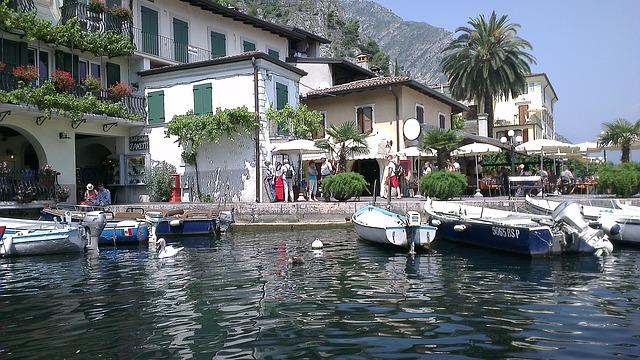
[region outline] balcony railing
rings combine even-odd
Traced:
[[[131,113],[137,113],[142,115],[143,119],[146,119],[147,114],[146,109],[146,97],[132,94],[118,99],[111,96],[107,90],[101,90],[92,93],[99,101],[110,101],[115,103],[119,102]],[[0,75],[0,90],[11,91],[18,89],[18,82],[12,74],[8,73],[6,68]],[[76,83],[72,88],[65,92],[72,94],[78,98],[83,97],[87,92],[84,87]],[[32,81],[32,87],[39,88],[48,79],[42,78]],[[108,114],[97,114],[100,115],[110,115]]]
[[[29,197],[33,200],[51,200],[55,198],[55,177],[49,177],[43,178],[37,170],[23,170],[19,171],[13,170],[7,170],[3,163],[3,173],[0,173],[0,201],[15,201],[17,196],[23,194],[28,191],[33,196]]]
[[[142,29],[133,27],[133,40],[136,51],[164,59],[181,63],[190,63],[212,59],[211,51],[206,49],[177,42],[173,39],[159,35],[142,31]]]
[[[36,8],[36,7],[33,0],[9,0],[7,6],[11,9],[17,12],[29,12],[37,9]]]
[[[104,33],[108,31],[121,34],[131,35],[132,24],[131,20],[123,20],[115,17],[110,13],[108,11],[104,13],[96,13],[89,11],[87,4],[76,2],[65,2],[65,3],[61,8],[61,17],[60,22],[65,23],[74,18],[78,20],[84,30],[94,32]]]

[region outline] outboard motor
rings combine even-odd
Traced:
[[[98,244],[99,238],[102,232],[106,225],[106,214],[102,211],[91,211],[86,214],[82,220],[81,224],[85,231],[88,239],[87,249],[92,250],[98,251]]]
[[[561,225],[563,232],[574,240],[581,242],[580,246],[582,249],[582,243],[596,250],[595,254],[600,255],[612,254],[613,246],[606,235],[600,230],[591,228],[582,215],[580,206],[576,203],[568,201],[564,201],[555,208],[551,215],[553,221]]]
[[[406,223],[405,227],[407,235],[407,239],[409,243],[409,253],[413,255],[415,252],[415,245],[417,233],[421,225],[421,217],[419,212],[413,211],[407,211],[406,216]]]
[[[219,231],[222,232],[226,232],[231,225],[235,222],[234,219],[233,213],[230,211],[221,211],[218,216],[219,227]]]

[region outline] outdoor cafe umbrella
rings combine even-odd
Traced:
[[[499,147],[489,144],[481,143],[473,143],[462,146],[457,149],[453,150],[450,154],[458,157],[460,156],[471,155],[475,156],[475,164],[477,169],[478,163],[478,156],[483,155],[493,154],[500,153],[502,149]],[[477,191],[479,191],[479,176],[476,171],[476,177]]]
[[[555,168],[555,158],[565,156],[579,150],[578,146],[550,139],[535,139],[516,146],[515,150],[519,152],[524,152],[530,155],[540,155],[541,168],[544,155],[545,156],[549,156],[554,158],[554,166]],[[554,173],[557,173],[557,169],[554,169]]]

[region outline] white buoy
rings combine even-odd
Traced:
[[[316,238],[312,243],[312,249],[319,249],[323,248],[323,244],[321,240],[318,238]]]

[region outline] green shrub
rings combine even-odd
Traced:
[[[332,175],[322,180],[322,192],[326,200],[329,200],[331,196],[340,201],[348,200],[350,198],[354,196],[359,196],[364,192],[370,193],[369,188],[369,184],[362,175],[354,172],[345,172]]]
[[[446,200],[454,197],[458,197],[462,195],[466,189],[467,185],[467,180],[465,176],[459,173],[445,170],[440,170],[438,171],[432,172],[427,175],[420,178],[419,189],[420,193],[424,196],[434,197],[438,199]]]
[[[618,196],[625,197],[629,197],[635,194],[638,190],[640,186],[640,163],[623,163],[617,166],[613,165],[606,166],[601,169],[598,174],[599,178],[598,185],[601,190],[610,192]]]
[[[175,166],[164,161],[157,163],[153,168],[146,187],[150,195],[150,200],[156,202],[167,202],[170,200],[172,193],[172,179],[170,175],[176,173],[176,168]]]

